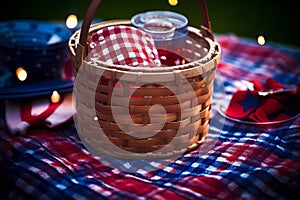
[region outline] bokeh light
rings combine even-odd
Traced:
[[[51,96],[51,102],[54,103],[58,103],[60,100],[60,96],[58,92],[57,91],[53,91],[52,95]]]
[[[168,0],[169,5],[174,6],[176,6],[178,4],[178,0]]]
[[[19,67],[16,71],[17,78],[21,81],[25,81],[27,78],[27,72],[23,67]]]
[[[257,43],[260,45],[264,45],[266,41],[265,42],[265,37],[263,35],[259,35],[257,38]]]
[[[98,121],[99,120],[98,116],[94,116],[93,119],[94,121]]]
[[[78,19],[76,15],[72,14],[71,14],[67,17],[66,22],[66,26],[70,29],[71,29],[75,28],[78,24]]]

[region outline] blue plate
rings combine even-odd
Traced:
[[[63,78],[59,77],[57,78],[40,80],[32,81],[25,81],[23,82],[15,80],[14,76],[4,67],[0,67],[0,100],[11,99],[24,98],[40,96],[47,95],[51,95],[54,90],[58,91],[56,92],[63,93],[70,92],[73,90],[74,80],[73,78]]]
[[[61,78],[61,75],[70,57],[68,50],[68,41],[72,34],[72,32],[64,26],[54,23],[31,20],[12,20],[0,22],[0,99],[10,99],[30,97],[45,95],[50,95],[55,90],[61,93],[73,91],[73,80]],[[22,82],[18,80],[15,74],[19,67],[23,68],[27,71],[28,75],[27,79]]]
[[[39,21],[29,20],[13,20],[9,21],[5,21],[0,23],[0,46],[10,47],[16,49],[25,49],[34,50],[43,49],[46,47],[50,49],[65,43],[68,41],[72,33],[72,32],[63,26],[53,23]]]
[[[70,79],[54,79],[52,80],[48,80],[44,81],[34,82],[24,84],[24,83],[20,84],[16,84],[10,87],[0,88],[0,98],[1,100],[10,99],[25,98],[38,96],[51,95],[53,91],[57,91],[58,93],[62,93],[71,92],[73,89],[73,85],[74,81]]]
[[[19,67],[23,68],[31,75],[27,77],[33,81],[59,77],[62,69],[69,58],[68,41],[71,36],[72,32],[64,26],[54,23],[30,20],[11,20],[9,21],[0,22],[0,64],[6,67],[13,75]]]

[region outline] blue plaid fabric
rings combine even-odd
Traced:
[[[254,41],[240,38],[230,35],[218,35],[217,39],[221,45],[223,53],[221,62],[218,67],[216,79],[210,130],[203,146],[212,142],[213,146],[204,153],[201,150],[202,146],[180,157],[169,164],[157,170],[147,172],[142,170],[135,173],[127,173],[121,170],[105,165],[102,160],[94,156],[86,150],[77,134],[74,124],[70,124],[57,129],[35,128],[25,135],[21,136],[13,136],[7,131],[3,115],[0,119],[0,167],[1,195],[2,199],[166,199],[292,199],[300,193],[300,119],[298,118],[278,127],[269,129],[250,124],[245,124],[225,119],[216,109],[218,102],[228,100],[241,84],[241,79],[256,79],[263,80],[270,76],[284,84],[297,84],[300,80],[300,49],[274,44],[262,47],[255,44]],[[135,167],[132,163],[123,163],[126,168]]]

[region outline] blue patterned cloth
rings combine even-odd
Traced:
[[[78,136],[73,123],[57,129],[35,128],[25,135],[21,136],[13,136],[8,131],[2,115],[0,122],[1,127],[0,136],[0,157],[1,167],[0,171],[1,193],[3,199],[174,199],[291,199],[299,194],[300,182],[300,119],[296,118],[275,128],[262,127],[254,124],[239,123],[225,118],[217,109],[219,102],[228,102],[235,91],[242,86],[241,79],[247,80],[254,79],[264,80],[270,76],[284,84],[297,84],[300,80],[300,49],[279,45],[259,46],[252,41],[229,35],[220,35],[216,38],[222,47],[222,60],[218,67],[215,81],[213,107],[209,133],[202,146],[180,157],[166,166],[154,171],[138,171],[134,173],[127,173],[121,170],[107,166],[104,162],[87,151]],[[206,145],[211,146],[206,152],[200,151]],[[124,167],[129,168],[134,166],[124,162]]]

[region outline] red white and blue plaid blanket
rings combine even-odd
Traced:
[[[87,151],[78,136],[73,123],[54,129],[39,127],[31,129],[27,134],[20,136],[11,135],[6,127],[4,113],[0,118],[0,170],[1,198],[6,199],[174,199],[290,199],[299,192],[300,184],[300,119],[298,118],[287,125],[278,127],[274,129],[265,129],[249,124],[241,124],[224,118],[213,108],[213,114],[211,118],[210,130],[206,142],[217,140],[213,148],[203,155],[199,148],[186,154],[163,168],[151,172],[140,171],[133,173],[127,173],[121,170],[109,167],[100,160]],[[270,77],[284,84],[294,85],[300,81],[300,50],[275,44],[262,47],[257,45],[254,41],[243,39],[229,35],[219,35],[217,38],[222,47],[223,52],[215,83],[214,103],[224,99],[228,101],[237,89],[241,79],[248,80],[254,79],[263,81]],[[124,167],[129,168],[134,166],[125,163]],[[226,90],[226,96],[222,91],[222,86]]]

